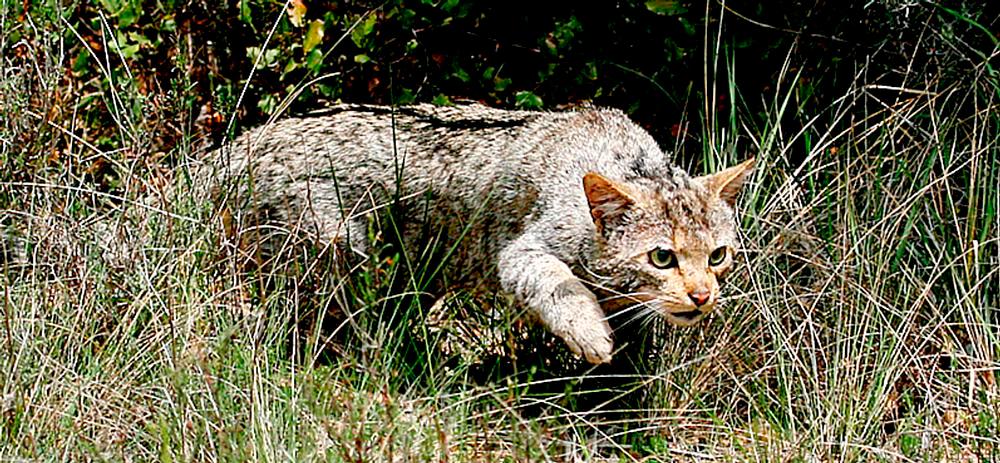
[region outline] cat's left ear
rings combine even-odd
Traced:
[[[594,172],[588,172],[583,178],[584,191],[590,207],[592,218],[599,231],[603,230],[605,225],[623,215],[629,207],[635,203],[622,186]]]
[[[755,163],[755,159],[752,158],[742,163],[713,174],[700,177],[697,179],[704,183],[709,190],[717,197],[731,206],[735,204],[736,199],[746,180],[753,171]]]

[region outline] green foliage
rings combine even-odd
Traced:
[[[209,119],[240,120],[239,126],[254,125],[278,111],[304,111],[336,101],[401,104],[433,100],[439,95],[482,101],[495,106],[528,108],[588,102],[626,109],[658,138],[697,152],[704,140],[674,136],[673,125],[706,120],[702,100],[723,89],[702,86],[705,78],[719,85],[726,80],[718,63],[704,63],[705,51],[736,50],[759,72],[727,73],[744,95],[768,94],[781,85],[797,86],[797,113],[815,114],[822,109],[813,102],[829,100],[854,74],[836,63],[879,50],[884,85],[905,84],[905,68],[915,72],[932,62],[947,61],[949,70],[966,66],[951,48],[933,42],[961,35],[974,50],[985,50],[998,39],[986,33],[988,21],[972,2],[918,8],[886,2],[813,5],[814,9],[764,2],[726,4],[726,11],[711,3],[708,11],[688,1],[657,0],[628,4],[561,2],[538,5],[530,16],[516,7],[483,2],[392,0],[380,3],[329,3],[294,0],[287,5],[259,0],[241,0],[231,5],[211,6],[191,1],[147,3],[135,0],[107,0],[55,10],[42,0],[33,0],[25,11],[52,25],[68,24],[63,37],[74,79],[83,84],[74,91],[82,97],[99,95],[132,79],[139,95],[169,89],[189,104],[174,106],[137,99],[130,104],[136,124],[172,129],[190,125],[184,108],[211,105]],[[105,105],[83,105],[89,140],[109,149],[122,148],[98,121],[116,116]],[[914,48],[907,33],[880,33],[894,29],[906,32],[929,21],[943,33],[927,37],[915,56],[904,56],[901,51]],[[184,137],[181,130],[149,140],[154,151],[167,151]],[[778,82],[776,73],[788,57],[798,66],[798,83]],[[710,108],[722,118],[732,117],[732,98]],[[198,128],[213,137],[226,136],[227,123]],[[759,98],[743,98],[748,111],[761,114],[766,109]],[[802,128],[789,111],[779,122],[790,132]],[[13,28],[6,43],[14,45],[28,28]],[[808,34],[790,34],[798,24],[809,29]],[[721,34],[708,33],[709,43],[703,43],[703,26]],[[871,24],[874,29],[864,30],[855,24]],[[983,51],[984,64],[993,72]]]
[[[516,106],[525,109],[539,109],[543,107],[543,103],[540,97],[529,91],[521,91],[516,94]]]
[[[649,0],[645,2],[646,8],[650,11],[660,15],[675,16],[686,13],[688,10],[681,1],[673,0]]]
[[[441,0],[330,3],[247,0],[224,2],[109,0],[73,3],[33,0],[4,3],[0,60],[0,287],[5,288],[0,335],[0,458],[95,460],[325,460],[517,461],[607,459],[673,461],[694,455],[721,460],[833,461],[998,459],[998,223],[1000,168],[996,19],[980,2],[838,2],[562,2],[525,5]],[[425,301],[447,242],[407,251],[393,244],[389,215],[370,225],[376,247],[363,269],[345,273],[323,259],[322,250],[292,241],[272,271],[245,262],[256,258],[218,226],[227,220],[193,190],[186,167],[203,159],[202,142],[221,139],[272,116],[318,108],[332,102],[457,104],[467,99],[508,108],[543,109],[590,102],[625,109],[692,171],[712,170],[756,154],[759,168],[742,201],[746,247],[720,313],[698,328],[618,332],[616,364],[592,370],[572,359],[555,337],[525,325],[501,296],[460,293]],[[417,268],[421,279],[403,279],[405,265]]]

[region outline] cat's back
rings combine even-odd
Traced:
[[[542,167],[546,164],[558,165],[578,161],[586,163],[616,162],[637,157],[661,154],[649,135],[618,110],[589,107],[571,111],[553,112],[497,109],[478,104],[452,106],[418,105],[394,107],[371,105],[341,104],[300,117],[284,118],[248,131],[231,143],[229,156],[235,167],[243,168],[248,164],[283,164],[292,169],[302,169],[330,163],[368,161],[383,164],[408,162],[415,167],[430,161],[451,164],[465,163],[477,166],[479,172],[486,171],[479,163],[485,161],[489,163],[502,154],[510,164],[524,164]]]
[[[311,169],[331,162],[345,164],[370,162],[376,165],[401,164],[419,165],[431,160],[478,158],[508,146],[543,113],[492,109],[478,104],[450,107],[425,104],[396,107],[350,104],[341,104],[300,117],[284,118],[253,129],[237,138],[230,146],[230,159],[237,171],[248,166],[282,165],[289,170]]]
[[[433,190],[438,199],[480,208],[485,200],[513,203],[520,212],[554,205],[586,207],[580,187],[583,174],[594,170],[617,179],[656,175],[667,165],[664,154],[652,138],[620,111],[591,107],[559,112],[504,110],[473,104],[453,106],[416,105],[396,107],[348,104],[335,106],[303,117],[286,118],[254,129],[237,138],[225,153],[226,172],[242,175],[251,171],[258,192],[265,197],[271,192],[279,201],[301,189],[324,183],[338,184],[337,194],[352,202],[362,195],[403,187],[403,193]]]

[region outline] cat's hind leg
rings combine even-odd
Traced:
[[[286,217],[289,224],[311,236],[311,240],[314,244],[351,260],[358,258],[367,258],[371,248],[368,230],[368,218],[372,210],[364,200],[354,202],[343,199],[335,183],[331,181],[318,181],[314,179],[289,184],[289,189],[299,191],[296,200],[300,201],[299,206],[291,209],[297,211],[297,217]]]

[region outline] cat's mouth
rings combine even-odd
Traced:
[[[666,312],[665,315],[668,321],[676,325],[685,327],[695,325],[705,314],[699,310],[690,310],[692,311],[678,312]]]

